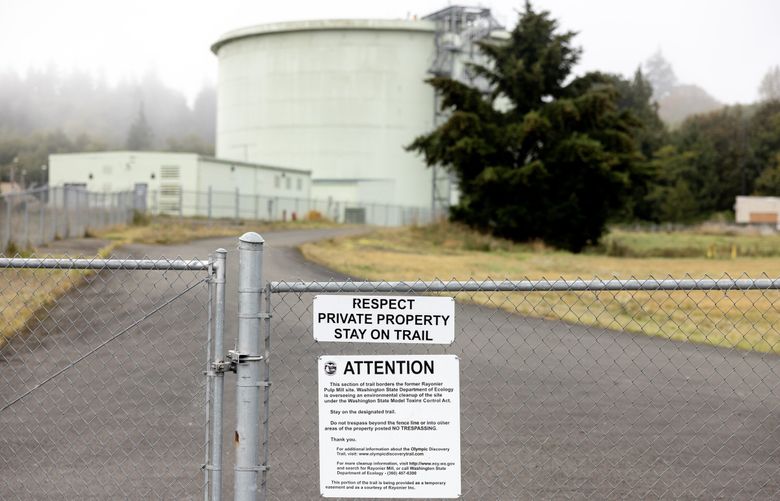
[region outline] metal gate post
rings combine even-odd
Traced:
[[[258,233],[248,232],[241,236],[239,240],[238,315],[238,330],[237,349],[229,355],[236,366],[237,383],[236,396],[236,424],[233,439],[236,452],[234,472],[235,484],[235,501],[244,501],[255,500],[258,494],[257,481],[259,471],[263,469],[259,464],[259,423],[260,389],[261,384],[260,371],[264,357],[259,354],[261,319],[261,302],[263,289],[262,276],[263,248],[264,240]]]
[[[211,460],[211,501],[221,501],[222,480],[223,406],[224,378],[224,329],[226,261],[227,251],[221,248],[216,250],[215,269],[215,283],[216,287],[215,300],[214,357],[214,363],[210,371],[213,376],[213,413],[211,421],[212,426],[211,437],[212,441]]]
[[[264,411],[263,422],[263,437],[262,464],[260,486],[260,499],[263,501],[267,500],[267,478],[269,462],[269,456],[270,440],[269,433],[270,411],[270,366],[269,362],[271,335],[271,314],[272,310],[270,281],[265,288],[265,322],[263,364],[263,380],[261,384],[264,388],[264,399],[263,407]]]

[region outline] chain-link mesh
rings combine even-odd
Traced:
[[[429,223],[440,219],[443,215],[440,210],[433,210],[429,207],[408,206],[327,199],[316,199],[305,196],[299,190],[288,190],[287,196],[273,196],[243,193],[239,190],[229,191],[184,191],[177,188],[171,191],[151,190],[148,194],[147,206],[151,214],[188,217],[218,218],[240,220],[284,221],[300,219],[325,219],[341,223],[366,224],[381,226],[394,226]]]
[[[460,356],[462,479],[463,499],[618,498],[702,498],[777,499],[780,495],[780,293],[777,280],[724,277],[720,280],[551,282],[385,283],[274,283],[272,298],[270,456],[269,499],[315,499],[318,495],[317,357],[321,355],[380,354],[454,354]],[[314,343],[312,333],[312,303],[315,293],[343,293],[444,294],[456,297],[455,342],[451,345],[406,345],[351,343]]]
[[[5,260],[0,263],[0,468],[0,499],[36,499],[45,498],[86,499],[150,498],[189,499],[202,496],[206,417],[204,376],[209,316],[208,263],[175,271],[170,261]]]
[[[10,248],[27,249],[48,243],[61,238],[83,237],[88,231],[128,223],[133,219],[133,209],[143,211],[143,206],[132,192],[89,192],[81,188],[65,186],[36,188],[23,191],[0,194],[0,253]]]

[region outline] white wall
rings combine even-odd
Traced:
[[[312,179],[395,179],[395,190],[376,192],[377,203],[430,206],[431,174],[420,157],[403,149],[417,137],[433,128],[433,89],[424,82],[435,53],[433,23],[421,21],[312,21],[260,26],[228,34],[214,46],[219,58],[217,157],[312,170]]]
[[[293,212],[302,217],[304,207],[311,195],[311,177],[309,172],[267,166],[251,165],[240,162],[234,162],[200,157],[199,165],[198,186],[201,201],[211,186],[212,194],[212,217],[240,217],[250,219],[279,219],[292,217]],[[199,213],[205,214],[202,208]]]
[[[233,192],[238,187],[241,194],[278,197],[301,198],[309,198],[311,190],[311,177],[309,172],[259,165],[248,165],[241,162],[233,162],[201,157],[199,161],[198,178],[198,191],[207,191],[210,185],[213,191],[226,191]]]
[[[757,213],[762,214],[780,214],[780,198],[776,197],[739,196],[737,196],[735,206],[735,223],[746,224],[751,223],[751,214]],[[778,227],[780,227],[780,218],[778,218]]]
[[[196,186],[196,169],[197,155],[188,153],[170,153],[117,151],[109,152],[59,154],[49,155],[49,183],[52,187],[72,183],[84,183],[88,191],[102,192],[125,191],[133,190],[136,183],[146,183],[149,190],[159,190],[161,183],[176,182],[181,184],[183,190],[194,190]],[[163,166],[170,167],[179,167],[179,178],[175,180],[167,180],[161,176]]]
[[[50,155],[49,178],[50,185],[83,184],[89,192],[132,191],[137,183],[146,184],[148,189],[147,208],[156,213],[209,216],[209,206],[213,217],[236,217],[236,188],[240,189],[238,201],[239,216],[245,218],[279,219],[292,214],[303,215],[304,203],[311,195],[311,180],[309,172],[208,158],[189,153],[147,152],[131,152],[130,151]],[[212,190],[211,201],[208,194],[210,186]]]

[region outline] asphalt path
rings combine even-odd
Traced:
[[[456,313],[456,341],[452,346],[403,349],[390,345],[315,344],[311,335],[311,294],[277,294],[273,295],[269,493],[271,499],[318,499],[316,359],[321,354],[451,353],[461,358],[462,499],[655,498],[777,498],[780,494],[780,364],[776,356],[721,349],[513,315],[503,310],[458,303]],[[202,480],[202,368],[206,303],[204,289],[196,284],[199,275],[147,273],[101,273],[59,301],[25,339],[3,348],[0,366],[6,400],[66,363],[154,306],[193,285],[195,289],[109,345],[0,416],[0,498],[198,498]],[[264,275],[267,280],[342,280],[347,278],[304,260],[295,247],[305,241],[332,237],[344,230],[316,230],[265,234]],[[131,246],[121,252],[130,256],[204,257],[220,246],[229,250],[226,316],[226,347],[233,345],[236,329],[237,239],[217,239],[164,247]],[[226,377],[225,424],[225,494],[231,497],[232,429],[235,406],[232,375]],[[77,333],[63,341],[62,331]]]

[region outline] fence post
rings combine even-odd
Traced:
[[[240,222],[240,196],[239,189],[240,188],[236,187],[235,192],[235,218],[236,222]]]
[[[28,200],[29,194],[25,192],[23,221],[24,227],[24,242],[21,244],[26,248],[30,247],[29,209],[29,204]]]
[[[213,377],[213,410],[211,435],[212,439],[211,462],[212,469],[211,488],[211,501],[221,501],[222,477],[222,453],[224,373],[222,370],[216,370],[216,365],[224,365],[224,326],[226,261],[227,251],[221,248],[216,250],[215,275],[215,283],[216,287],[215,296],[214,353],[213,357],[215,365],[209,370]]]
[[[82,226],[83,217],[82,204],[82,194],[83,194],[81,189],[75,189],[76,201],[76,208],[75,213],[76,227],[75,234],[77,238],[84,236]]]
[[[183,219],[183,189],[182,191],[180,187],[178,194],[179,217],[181,219]]]
[[[58,209],[57,205],[57,188],[49,188],[49,193],[48,202],[50,215],[52,224],[51,239],[56,240],[58,231],[57,218]]]
[[[5,204],[6,211],[5,214],[5,225],[4,240],[4,244],[2,249],[0,249],[0,254],[5,254],[5,253],[9,246],[11,241],[11,210],[12,212],[11,193],[3,197]]]
[[[208,220],[212,220],[212,187],[210,186],[208,187],[207,200],[207,216]]]
[[[40,189],[39,194],[39,227],[40,241],[39,245],[45,245],[45,230],[44,226],[45,218],[44,209],[45,211],[44,200],[44,191]]]
[[[258,491],[257,486],[258,473],[262,468],[259,464],[259,437],[260,365],[264,358],[259,355],[259,338],[261,322],[262,276],[263,248],[264,240],[258,233],[248,232],[241,236],[239,240],[238,315],[238,329],[237,352],[232,355],[236,363],[237,386],[236,393],[236,425],[233,438],[236,451],[234,473],[235,501],[256,500]]]

